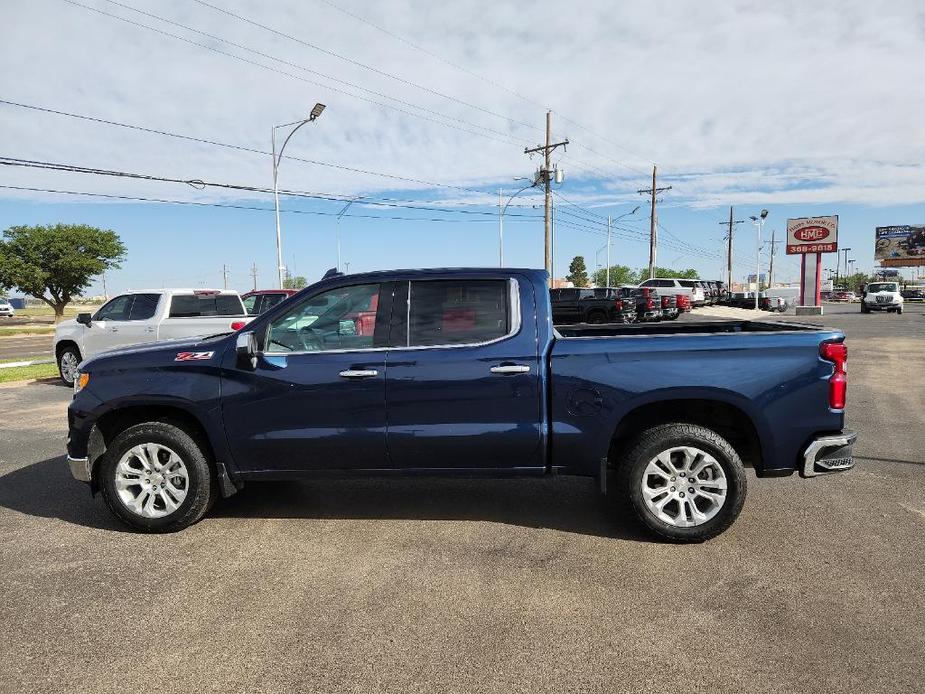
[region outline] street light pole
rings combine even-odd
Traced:
[[[522,177],[514,178],[515,181],[522,180],[529,180],[530,182],[522,188],[511,195],[507,202],[502,205],[503,193],[503,189],[499,187],[499,267],[503,267],[503,217],[506,210],[516,196],[528,188],[536,186],[536,182],[532,179],[527,179]]]
[[[307,123],[315,121],[325,109],[325,104],[317,103],[312,109],[308,118],[302,120],[275,126],[271,130],[272,153],[273,163],[273,179],[276,225],[276,243],[278,280],[279,288],[283,289],[283,272],[285,268],[282,261],[280,216],[278,182],[278,169],[286,145],[297,130]],[[276,129],[294,126],[283,142],[278,154],[276,148]]]
[[[768,214],[768,209],[762,209],[759,215],[750,217],[756,227],[757,232],[756,245],[756,256],[755,309],[759,310],[760,276],[760,263],[761,235],[762,227]]]
[[[356,196],[347,202],[347,204],[340,210],[336,216],[336,234],[337,256],[337,269],[339,272],[342,264],[341,257],[341,246],[340,223],[341,218],[353,203],[362,198],[362,196]]]
[[[614,220],[608,214],[607,249],[607,258],[606,281],[606,286],[610,287],[610,280],[611,258],[610,252],[611,244],[611,234],[613,221],[619,221],[620,220],[626,217],[634,215],[640,208],[640,206],[636,206],[632,211],[619,216]]]

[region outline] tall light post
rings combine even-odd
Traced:
[[[340,271],[341,265],[341,246],[340,223],[340,219],[347,211],[351,205],[362,198],[362,196],[356,196],[347,202],[347,204],[336,214],[336,233],[337,255],[337,270]]]
[[[750,217],[756,227],[757,232],[756,245],[756,274],[755,309],[759,310],[760,276],[760,261],[761,239],[761,231],[764,223],[768,215],[768,209],[762,209],[759,215]]]
[[[309,118],[280,125],[273,126],[271,131],[273,170],[273,180],[276,222],[276,241],[278,278],[279,288],[283,288],[283,274],[285,267],[282,261],[280,217],[278,186],[278,168],[285,148],[293,134],[306,123],[314,122],[325,109],[325,105],[317,102],[310,112]],[[291,128],[278,153],[276,149],[276,131],[281,128]]]
[[[852,250],[850,247],[845,247],[847,248],[840,249],[836,257],[837,261],[836,272],[836,286],[840,283],[841,254],[843,252],[845,255],[845,269],[847,273],[848,267],[848,261],[847,256],[848,252]]]
[[[640,206],[636,206],[631,212],[619,216],[614,220],[612,220],[610,215],[608,215],[607,230],[607,257],[606,280],[606,286],[609,287],[610,283],[611,253],[610,254],[611,244],[611,238],[612,224],[626,217],[634,215],[640,208]]]
[[[499,267],[503,267],[504,263],[503,254],[503,219],[504,213],[515,197],[527,189],[536,185],[536,180],[523,177],[517,177],[512,180],[519,181],[526,180],[530,182],[510,196],[506,203],[502,204],[503,196],[503,189],[499,187]]]

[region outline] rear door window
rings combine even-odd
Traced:
[[[411,282],[411,295],[409,305],[408,341],[410,347],[484,343],[508,335],[511,324],[509,300],[509,283],[505,280],[435,280]]]
[[[189,294],[187,295],[174,295],[172,299],[169,317],[174,318],[227,316],[238,316],[245,315],[244,309],[239,296],[232,294]]]

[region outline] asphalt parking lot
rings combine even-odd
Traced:
[[[827,315],[812,321],[844,328],[849,341],[849,426],[860,432],[857,467],[847,474],[809,480],[749,478],[749,497],[738,523],[717,539],[696,547],[658,544],[607,511],[591,480],[365,480],[253,485],[222,504],[200,523],[176,535],[146,536],[126,532],[84,485],[72,480],[62,458],[69,390],[49,382],[0,386],[0,692],[123,692],[127,691],[318,692],[922,692],[925,668],[925,306],[909,306],[904,315],[861,315],[856,305],[826,307]]]

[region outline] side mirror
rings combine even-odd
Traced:
[[[76,322],[85,326],[89,326],[92,320],[92,315],[89,313],[79,313],[76,317]]]
[[[237,335],[236,342],[237,365],[243,368],[256,369],[257,361],[257,343],[255,335],[252,331],[245,331]]]

